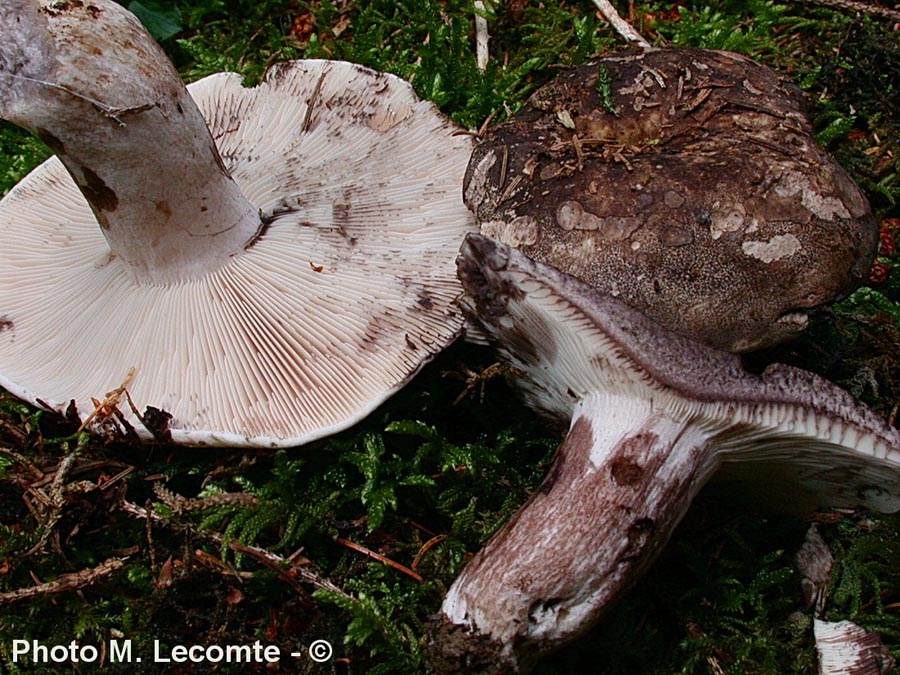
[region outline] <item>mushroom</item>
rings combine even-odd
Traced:
[[[802,576],[801,587],[809,609],[813,611],[813,633],[816,644],[819,675],[842,675],[846,673],[857,675],[881,675],[892,670],[895,663],[889,652],[882,644],[880,634],[868,631],[851,621],[826,621],[821,618],[825,606],[826,590],[833,569],[834,557],[814,523],[808,531],[803,545],[797,555],[797,569]]]
[[[91,398],[115,387],[134,369],[128,389],[134,400],[169,412],[171,437],[177,443],[254,446],[295,446],[347,427],[370,412],[459,334],[463,321],[453,303],[459,289],[453,258],[473,221],[458,194],[472,142],[401,79],[344,62],[305,60],[274,65],[259,86],[244,89],[237,74],[215,74],[186,88],[164,54],[135,18],[112,0],[5,0],[0,9],[0,116],[39,135],[56,155],[31,173],[0,202],[0,384],[21,398],[60,411],[73,399],[82,418],[92,411]]]
[[[504,527],[471,560],[450,589],[429,632],[429,649],[438,672],[525,673],[535,659],[586,632],[655,559],[701,487],[716,473],[745,482],[760,481],[766,493],[777,491],[792,508],[819,506],[860,507],[889,513],[900,509],[900,434],[843,390],[809,372],[775,364],[759,375],[744,370],[738,356],[705,346],[666,329],[618,299],[483,235],[468,235],[458,263],[464,290],[463,311],[492,341],[517,374],[528,404],[553,418],[571,420],[569,431],[544,482]]]
[[[818,675],[882,675],[893,670],[895,662],[888,649],[882,645],[881,639],[878,633],[868,631],[850,621],[827,622],[817,618],[814,622],[814,631],[818,661]]]
[[[749,351],[794,337],[805,327],[810,310],[849,292],[867,278],[879,236],[866,198],[843,169],[816,143],[800,90],[774,71],[737,54],[697,49],[652,49],[600,58],[563,74],[533,94],[526,106],[508,121],[492,129],[474,151],[465,179],[464,195],[484,234],[516,247],[538,261],[550,264],[618,297],[669,329],[727,351]]]

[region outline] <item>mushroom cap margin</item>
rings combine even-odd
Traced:
[[[173,414],[170,428],[174,442],[195,445],[291,447],[334,433],[360,420],[406,382],[431,357],[459,335],[463,322],[453,303],[459,292],[453,261],[463,235],[475,228],[459,191],[472,143],[399,78],[343,62],[308,60],[277,65],[259,87],[243,88],[236,74],[213,75],[190,86],[234,179],[269,224],[265,235],[221,269],[200,279],[174,284],[137,284],[121,261],[112,255],[88,206],[59,161],[51,157],[0,201],[0,384],[20,398],[61,411],[74,399],[82,418],[94,410],[90,400],[120,385],[131,367],[136,369],[129,391],[138,406],[153,405]]]

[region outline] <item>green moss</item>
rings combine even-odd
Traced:
[[[43,143],[35,137],[4,121],[0,121],[0,195],[5,194],[30,170],[50,156],[50,152]]]

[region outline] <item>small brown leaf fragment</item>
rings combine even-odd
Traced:
[[[244,596],[243,592],[239,589],[233,586],[228,585],[228,592],[226,596],[226,601],[229,607],[233,607],[237,605],[244,600]]]
[[[173,582],[173,557],[169,555],[169,557],[162,566],[156,584],[157,587],[163,589],[170,587]]]
[[[221,559],[201,549],[194,550],[194,561],[207,567],[214,569],[221,569],[225,567],[225,565]]]
[[[75,403],[74,399],[71,399],[66,409],[64,415],[67,423],[74,425],[80,425],[81,421],[79,417],[77,407]]]
[[[350,26],[351,20],[351,16],[349,13],[345,13],[340,15],[340,16],[333,26],[332,31],[334,37],[338,37]]]
[[[528,4],[528,0],[506,0],[505,7],[507,17],[512,25],[520,25],[524,19],[525,9]]]
[[[301,46],[307,46],[314,32],[315,24],[315,16],[308,10],[300,13],[294,20],[293,25],[290,31],[291,36],[295,38]]]
[[[141,419],[144,426],[153,436],[159,443],[167,443],[171,442],[171,433],[169,429],[169,424],[172,418],[172,414],[164,410],[151,406],[147,406]]]
[[[872,266],[869,277],[869,281],[874,284],[879,284],[884,283],[888,279],[892,266],[880,261],[875,261]]]

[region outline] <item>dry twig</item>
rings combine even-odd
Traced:
[[[346,592],[329,580],[322,577],[306,567],[295,563],[263,549],[257,547],[244,545],[236,541],[231,540],[226,543],[231,550],[248,556],[274,571],[294,588],[298,590],[297,581],[301,582],[348,597]],[[123,500],[120,505],[120,509],[129,515],[164,525],[176,531],[185,532],[217,544],[222,545],[226,540],[219,534],[197,530],[189,526],[180,524],[163,518],[133,503]]]
[[[648,49],[652,46],[643,36],[626,21],[621,17],[611,3],[607,0],[592,0],[602,16],[622,38],[628,42],[634,43],[643,49]]]
[[[44,595],[52,594],[84,588],[122,568],[127,558],[110,558],[94,568],[90,568],[74,573],[64,574],[53,581],[0,594],[0,605],[3,605]]]
[[[160,483],[154,483],[154,493],[159,500],[168,507],[177,515],[193,511],[198,511],[225,506],[237,506],[247,508],[252,508],[258,504],[258,498],[251,494],[245,493],[233,493],[227,492],[215,493],[204,497],[189,499],[165,489]]]
[[[807,4],[814,4],[836,9],[888,19],[896,22],[900,22],[900,10],[893,9],[854,0],[807,0]]]
[[[106,398],[101,402],[94,401],[95,405],[95,409],[83,422],[77,431],[80,432],[87,428],[90,423],[99,415],[103,420],[111,415],[113,410],[117,408],[120,398],[130,383],[135,373],[135,367],[129,369],[124,380],[120,386],[106,394]]]
[[[62,517],[62,511],[66,498],[66,482],[76,457],[74,452],[64,457],[57,469],[49,489],[49,494],[33,486],[28,491],[36,496],[43,502],[45,509],[32,509],[32,513],[38,513],[42,516],[39,520],[39,524],[43,529],[39,541],[24,555],[29,556],[42,550],[55,530],[56,525]]]
[[[0,454],[5,455],[24,467],[30,472],[35,479],[39,479],[43,478],[44,474],[36,465],[23,455],[7,448],[0,448]]]
[[[421,583],[425,580],[420,575],[411,569],[361,545],[346,539],[340,538],[335,538],[336,542],[362,554],[372,559],[382,563],[400,572]]]
[[[453,402],[452,405],[457,405],[468,396],[478,390],[480,402],[483,402],[485,393],[485,386],[488,381],[496,377],[510,373],[517,374],[517,370],[506,364],[497,362],[489,366],[480,372],[476,372],[464,366],[462,368],[460,372],[446,371],[442,374],[446,376],[460,377],[465,379],[466,385],[464,389]]]

